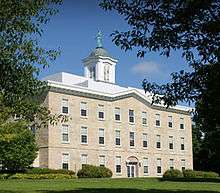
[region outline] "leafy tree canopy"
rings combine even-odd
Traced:
[[[62,0],[39,0],[35,1],[29,0],[1,0],[0,3],[0,76],[0,120],[3,121],[16,114],[21,115],[23,119],[30,121],[37,120],[35,119],[41,120],[45,123],[49,120],[54,120],[55,116],[50,115],[49,111],[41,105],[45,91],[48,89],[44,82],[39,81],[38,76],[41,69],[47,67],[59,55],[59,51],[55,50],[47,50],[39,46],[38,39],[43,34],[42,26],[48,22],[51,16],[58,12],[56,5],[60,4]]]
[[[220,4],[219,0],[133,0],[102,0],[100,6],[106,10],[113,10],[119,13],[129,25],[130,29],[124,32],[116,31],[112,33],[113,41],[115,44],[125,50],[130,50],[133,48],[139,48],[137,55],[143,57],[149,51],[157,52],[168,57],[172,50],[180,50],[187,63],[192,67],[192,71],[188,72],[182,71],[170,74],[172,79],[169,83],[162,85],[149,82],[146,78],[143,82],[143,88],[147,91],[153,93],[153,102],[156,103],[163,101],[167,107],[175,105],[179,102],[195,102],[195,120],[204,133],[207,149],[206,156],[209,160],[208,168],[220,172],[220,80],[219,82],[220,72]]]

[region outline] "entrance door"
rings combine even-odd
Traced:
[[[127,167],[127,176],[130,177],[136,177],[136,165],[132,164],[128,164]]]

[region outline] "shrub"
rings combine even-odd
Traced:
[[[7,179],[9,178],[10,174],[4,173],[5,174],[0,174],[0,180]]]
[[[34,168],[30,169],[27,169],[25,172],[25,173],[30,174],[62,174],[75,175],[75,172],[70,170],[58,169],[58,170],[46,168]]]
[[[9,177],[9,179],[71,179],[76,177],[72,175],[57,173],[58,174],[51,174],[53,173],[47,174],[33,174],[21,173],[17,173]]]
[[[167,170],[163,175],[163,178],[182,178],[183,176],[183,174],[180,170],[176,169],[169,169],[171,170]]]
[[[105,167],[101,166],[85,165],[84,165],[81,170],[78,171],[77,176],[80,178],[110,178],[112,175],[112,171],[109,169]]]
[[[212,172],[199,171],[189,170],[185,170],[183,173],[184,177],[187,178],[215,178],[219,177],[218,173]]]

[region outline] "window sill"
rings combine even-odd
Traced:
[[[88,146],[88,143],[81,143],[81,145]]]
[[[70,144],[70,141],[66,142],[63,141],[60,143],[65,144]]]
[[[121,148],[123,146],[119,145],[115,145],[116,148]]]
[[[122,121],[120,120],[115,120],[115,123],[122,123]]]
[[[107,145],[103,144],[99,144],[100,147],[105,147]]]
[[[134,123],[130,122],[128,123],[131,125],[135,125],[135,121]]]
[[[122,176],[122,173],[116,173],[116,176]]]
[[[135,149],[135,146],[130,146],[130,149]]]
[[[80,116],[81,119],[88,119],[88,116]]]
[[[161,126],[159,126],[155,125],[156,128],[161,128]]]
[[[105,119],[98,118],[98,121],[105,121]]]

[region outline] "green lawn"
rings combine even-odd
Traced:
[[[161,181],[157,179],[74,179],[72,180],[4,180],[0,181],[0,193],[91,193],[89,192],[96,193],[178,193],[215,193],[220,192],[220,183],[190,182],[173,182]]]

